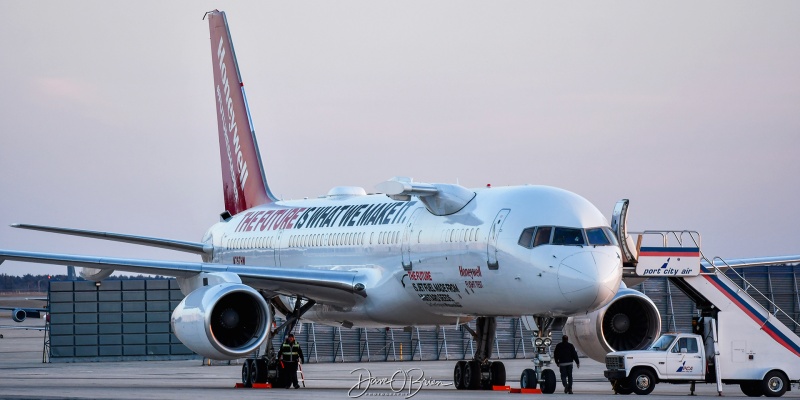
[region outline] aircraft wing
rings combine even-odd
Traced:
[[[30,311],[37,312],[48,312],[50,311],[46,308],[41,308],[21,307],[12,307],[2,306],[1,308],[0,306],[0,310],[23,310],[27,312],[32,312]]]
[[[107,270],[111,269],[121,271],[179,277],[190,277],[201,273],[228,272],[237,274],[243,282],[257,289],[262,289],[278,294],[303,296],[314,300],[318,303],[342,306],[353,306],[359,298],[367,297],[362,281],[363,277],[361,272],[352,270],[335,270],[280,267],[263,267],[192,262],[149,260],[31,252],[0,250],[0,263],[6,260],[61,265],[69,265]]]
[[[7,329],[28,330],[37,330],[42,331],[47,329],[43,326],[16,326],[4,325],[0,325],[0,329]]]

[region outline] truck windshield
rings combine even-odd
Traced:
[[[675,335],[663,335],[651,346],[650,350],[657,351],[667,351],[670,346],[675,339]]]

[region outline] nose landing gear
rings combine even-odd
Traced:
[[[546,394],[554,393],[556,388],[556,376],[553,370],[548,368],[552,360],[549,351],[552,342],[550,338],[554,323],[559,323],[563,325],[563,319],[559,319],[548,317],[535,317],[535,337],[533,341],[535,352],[533,361],[534,365],[533,369],[525,369],[520,378],[520,387],[534,389],[538,387]]]

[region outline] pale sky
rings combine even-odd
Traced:
[[[194,256],[143,247],[11,229],[10,223],[33,223],[198,241],[223,209],[208,26],[203,12],[217,8],[227,13],[270,186],[275,194],[286,199],[319,196],[335,185],[356,185],[374,191],[374,185],[394,176],[412,176],[416,181],[456,183],[469,187],[539,184],[561,187],[584,196],[609,217],[617,199],[631,199],[629,229],[692,229],[702,233],[704,254],[732,258],[800,254],[800,184],[800,1],[626,2],[437,1],[257,2],[202,1],[70,2],[2,1],[4,16],[0,65],[0,248],[143,258],[198,260]],[[6,262],[0,268],[3,273],[66,273],[63,267]]]

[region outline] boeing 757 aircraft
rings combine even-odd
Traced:
[[[29,225],[15,227],[151,246],[198,254],[202,262],[179,262],[1,250],[0,259],[83,267],[82,276],[95,281],[108,277],[114,270],[176,277],[186,297],[172,313],[172,327],[177,337],[194,352],[212,359],[234,359],[252,356],[272,334],[291,331],[299,319],[346,327],[400,327],[420,325],[461,325],[476,319],[476,351],[472,359],[456,362],[453,381],[458,389],[474,389],[506,384],[505,365],[491,359],[497,316],[531,316],[542,339],[552,329],[563,328],[567,316],[589,316],[601,321],[609,305],[623,298],[633,299],[614,315],[629,315],[635,322],[628,331],[598,332],[596,341],[580,348],[589,355],[639,346],[660,322],[652,302],[640,293],[621,287],[623,256],[618,240],[625,231],[618,226],[614,231],[602,213],[583,197],[559,188],[533,185],[470,189],[455,184],[415,182],[406,178],[395,178],[376,186],[380,193],[368,194],[360,187],[335,187],[319,198],[287,201],[277,200],[267,184],[224,11],[208,12],[222,173],[224,206],[220,222],[210,228],[199,243],[103,232]],[[248,359],[243,368],[244,382],[267,381],[268,359]],[[539,378],[550,393],[555,387],[555,373],[546,369]],[[271,330],[275,311],[286,316],[286,324]],[[612,341],[603,336],[613,334],[624,338]]]

